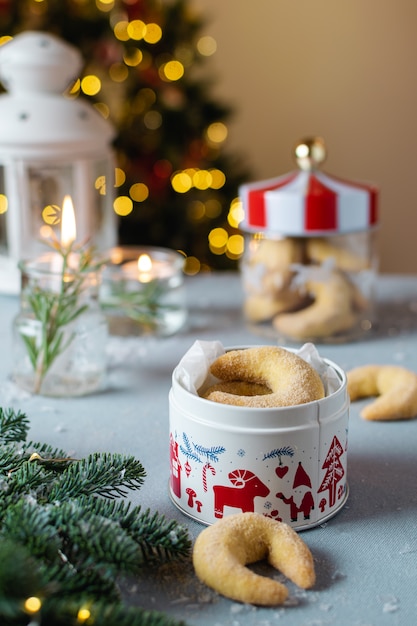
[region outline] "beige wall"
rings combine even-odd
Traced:
[[[266,0],[194,0],[195,6],[207,21],[203,31],[217,39],[217,51],[206,66],[216,80],[213,95],[234,106],[235,114],[229,126],[229,148],[243,153],[252,167],[255,180],[285,173],[294,168],[292,153],[294,142],[303,136],[320,135],[326,140],[328,156],[324,169],[331,174],[354,180],[368,180],[379,184],[381,217],[380,244],[381,272],[417,273],[417,0]]]

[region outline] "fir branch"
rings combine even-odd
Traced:
[[[26,626],[29,622],[35,626],[75,626],[80,623],[80,609],[88,608],[91,618],[84,623],[96,626],[110,626],[114,624],[118,626],[185,626],[184,622],[170,618],[157,611],[148,611],[135,607],[125,607],[118,599],[113,597],[111,588],[106,594],[102,579],[95,581],[96,573],[91,571],[82,577],[73,576],[73,582],[83,583],[85,587],[74,586],[69,594],[70,583],[65,588],[59,581],[59,569],[49,569],[49,574],[53,574],[54,578],[52,582],[48,579],[47,572],[40,561],[32,557],[27,549],[8,539],[0,542],[0,613],[2,626]],[[41,608],[32,621],[24,610],[24,601],[29,597],[38,597],[41,601]],[[91,589],[96,585],[100,592],[94,600],[84,590]]]
[[[155,559],[155,552],[158,556],[158,561],[165,560],[171,560],[186,557],[189,553],[191,545],[186,529],[172,521],[168,521],[158,513],[151,513],[149,509],[142,511],[141,506],[131,507],[129,502],[113,500],[107,500],[96,498],[89,500],[84,496],[79,499],[80,504],[84,506],[88,504],[91,511],[106,519],[116,521],[140,546],[144,560],[149,563]]]
[[[16,412],[12,409],[4,409],[0,407],[0,444],[11,442],[25,441],[29,428],[29,421],[26,415],[18,411]]]
[[[98,495],[108,498],[127,495],[127,489],[138,490],[143,483],[146,473],[141,463],[131,456],[124,456],[119,454],[95,453],[82,460],[71,464],[57,481],[50,494],[50,501],[61,501],[83,495]]]
[[[85,459],[78,460],[67,457],[64,452],[46,444],[9,441],[0,446],[0,459],[4,473],[0,485],[2,496],[0,500],[0,622],[2,626],[27,626],[29,617],[22,608],[27,597],[35,596],[42,600],[41,608],[32,619],[35,626],[75,626],[79,624],[78,611],[88,605],[95,626],[112,624],[178,626],[176,622],[160,613],[125,608],[121,603],[118,582],[121,577],[142,574],[146,567],[163,562],[182,559],[190,555],[191,542],[186,530],[176,522],[167,520],[157,512],[143,511],[116,497],[126,495],[129,489],[139,489],[146,475],[142,464],[132,457],[118,454],[93,454]],[[19,439],[25,431],[18,421],[26,422],[24,414],[16,414],[15,427],[10,429],[9,439]],[[34,576],[25,576],[24,568],[29,568]],[[11,556],[18,552],[19,556],[10,562]],[[15,546],[8,551],[7,545]]]

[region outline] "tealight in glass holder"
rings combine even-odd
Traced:
[[[103,278],[100,290],[100,303],[106,315],[111,335],[128,336],[139,336],[150,335],[160,337],[173,335],[185,325],[187,317],[183,268],[184,258],[180,253],[168,249],[149,246],[137,247],[126,246],[113,248],[107,255],[108,259],[103,271]]]
[[[83,268],[78,263],[78,256],[75,252],[65,260],[58,253],[52,252],[43,255],[34,260],[20,262],[21,278],[21,309],[14,321],[14,360],[12,376],[17,385],[31,393],[47,396],[63,397],[82,396],[95,392],[103,387],[107,368],[106,357],[107,323],[98,301],[100,273],[96,268]]]

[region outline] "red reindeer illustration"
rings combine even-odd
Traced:
[[[269,488],[251,471],[238,469],[227,475],[233,486],[229,486],[217,485],[213,486],[214,496],[214,514],[216,518],[222,518],[224,513],[224,507],[227,506],[240,509],[244,512],[254,512],[254,501],[255,497],[266,497],[270,492]]]

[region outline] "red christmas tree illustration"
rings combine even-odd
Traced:
[[[342,465],[340,459],[344,451],[342,446],[336,436],[334,436],[325,460],[322,466],[322,469],[326,469],[326,473],[318,491],[319,493],[328,490],[329,492],[329,507],[331,507],[335,504],[337,491],[337,483],[341,480],[345,473]]]

